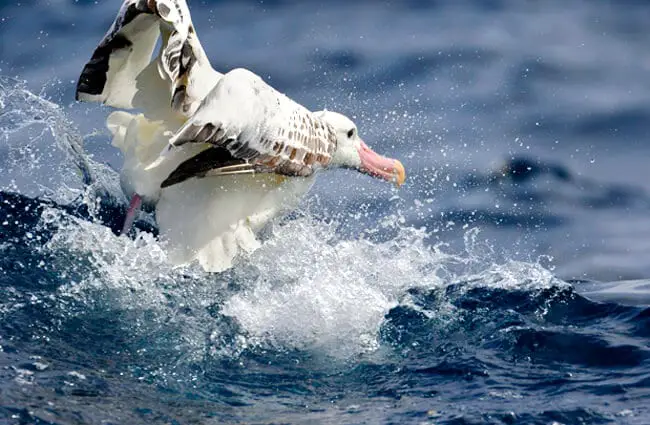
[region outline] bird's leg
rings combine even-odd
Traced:
[[[136,215],[141,207],[142,199],[137,193],[132,196],[122,229],[120,235],[128,233],[132,226],[135,220]]]

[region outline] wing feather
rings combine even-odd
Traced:
[[[195,113],[170,140],[170,150],[188,143],[206,143],[227,149],[234,158],[240,159],[251,165],[257,172],[271,172],[284,175],[299,176],[308,176],[319,168],[327,166],[336,147],[336,137],[333,129],[305,108],[277,91],[252,72],[242,69],[236,69],[224,75],[203,101]]]
[[[205,177],[209,175],[218,175],[240,174],[245,172],[250,173],[254,172],[251,165],[233,157],[227,149],[216,147],[212,147],[181,163],[161,184],[161,188],[165,188],[182,182],[191,178],[200,177]]]
[[[125,0],[108,32],[101,41],[89,61],[84,67],[77,85],[76,100],[101,102],[114,107],[130,109],[135,108],[142,109],[147,116],[157,119],[165,119],[170,112],[187,117],[195,112],[203,98],[217,82],[221,75],[213,69],[196,35],[188,8],[185,0]],[[162,39],[160,52],[156,58],[152,58],[157,41],[161,35]]]

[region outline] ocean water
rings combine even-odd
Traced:
[[[249,68],[310,109],[335,109],[354,117],[365,140],[378,151],[401,159],[407,169],[408,183],[399,190],[348,171],[324,172],[299,209],[266,229],[262,248],[227,272],[211,276],[194,267],[170,269],[151,217],[141,218],[135,238],[115,237],[126,210],[117,175],[121,160],[103,127],[108,108],[73,102],[77,75],[114,17],[118,1],[41,0],[0,3],[0,424],[219,424],[223,423],[424,424],[650,424],[650,177],[648,137],[650,133],[650,3],[631,1],[328,1],[189,1],[198,33],[216,69]]]

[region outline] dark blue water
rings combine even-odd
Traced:
[[[226,273],[210,276],[195,268],[170,269],[150,218],[140,219],[136,238],[115,237],[125,211],[116,171],[122,162],[104,130],[105,108],[72,102],[77,75],[115,15],[117,2],[50,0],[0,3],[0,424],[386,423],[449,424],[553,424],[650,423],[650,172],[648,165],[650,127],[650,5],[632,1],[527,1],[281,2],[190,1],[197,30],[217,70],[245,66],[311,109],[334,109],[354,116],[366,141],[378,151],[403,159],[409,180],[400,191],[345,170],[324,174],[298,210],[266,230],[264,247]]]

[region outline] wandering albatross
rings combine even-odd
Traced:
[[[77,100],[96,101],[118,108],[142,110],[138,115],[122,111],[113,112],[106,122],[113,135],[113,144],[122,150],[125,158],[121,176],[122,188],[132,200],[124,227],[128,229],[141,200],[154,207],[161,238],[167,242],[169,260],[176,265],[198,261],[206,271],[219,272],[231,267],[235,256],[258,248],[257,233],[274,218],[294,208],[311,186],[318,170],[337,167],[350,168],[401,185],[405,179],[404,167],[399,161],[378,155],[362,141],[353,122],[343,115],[329,111],[311,112],[273,88],[251,71],[239,68],[222,75],[212,68],[198,40],[185,0],[125,0],[113,24],[82,71],[77,88]],[[158,55],[151,60],[159,35],[162,39]]]

